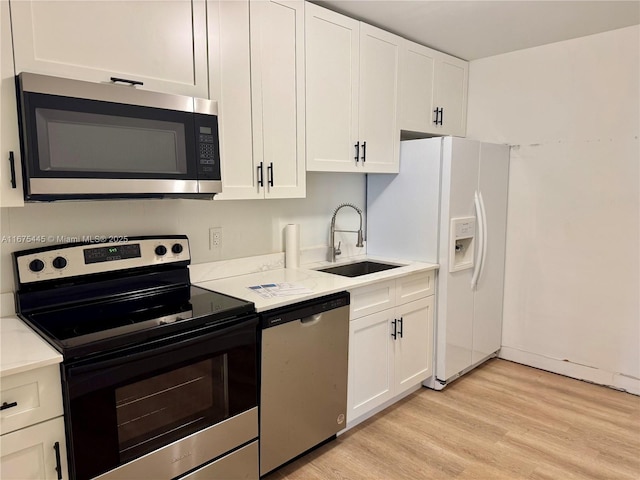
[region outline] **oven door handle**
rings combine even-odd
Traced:
[[[153,342],[145,343],[143,351],[136,351],[140,345],[116,352],[117,358],[112,358],[101,361],[92,361],[88,363],[83,362],[76,365],[69,365],[67,380],[71,383],[78,377],[93,372],[118,367],[124,365],[128,366],[135,362],[169,353],[176,352],[190,346],[206,342],[216,337],[230,334],[235,330],[244,329],[253,324],[257,326],[258,318],[254,317],[245,319],[228,327],[211,326],[178,335],[162,338]],[[164,343],[169,341],[169,343],[153,348],[153,343]],[[224,345],[228,348],[233,345]],[[188,338],[179,339],[183,336]],[[127,351],[132,352],[127,355]]]

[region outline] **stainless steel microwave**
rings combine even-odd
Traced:
[[[23,72],[17,76],[18,107],[23,164],[25,200],[34,201],[152,197],[209,198],[221,191],[217,103],[208,100],[140,90],[131,85],[86,82]]]

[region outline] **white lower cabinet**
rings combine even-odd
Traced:
[[[68,479],[66,444],[59,365],[55,364],[3,377],[0,392],[0,402],[3,408],[0,414],[0,479],[5,480],[35,480]]]
[[[67,478],[67,468],[64,423],[63,416],[0,436],[0,477],[4,480],[43,480]],[[57,469],[61,469],[59,474]]]
[[[350,424],[418,385],[432,374],[433,366],[434,271],[409,275],[400,279],[384,281],[351,291],[348,409],[347,420]]]

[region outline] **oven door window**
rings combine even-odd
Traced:
[[[228,355],[224,354],[214,358],[202,361],[115,389],[115,400],[119,451],[121,460],[132,459],[147,451],[149,444],[155,445],[164,443],[163,436],[173,440],[177,432],[203,428],[229,417],[228,364]]]
[[[186,339],[167,339],[153,346],[136,347],[107,357],[98,362],[85,361],[65,367],[64,391],[68,399],[67,419],[70,430],[70,447],[72,474],[77,480],[89,479],[136,459],[146,454],[257,406],[257,318],[233,326],[193,335]]]

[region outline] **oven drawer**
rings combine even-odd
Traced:
[[[231,453],[215,461],[210,464],[183,477],[179,480],[209,480],[214,479],[237,480],[254,480],[259,478],[258,463],[258,440],[250,444]]]
[[[251,409],[152,452],[95,478],[101,480],[141,480],[151,479],[158,480],[171,479],[197,467],[213,458],[217,457],[238,446],[256,438],[258,434],[258,407]]]
[[[60,366],[56,364],[45,367],[12,375],[2,378],[0,394],[0,403],[5,407],[0,412],[0,430],[5,434],[19,429],[63,414],[60,373]]]

